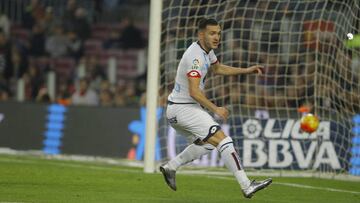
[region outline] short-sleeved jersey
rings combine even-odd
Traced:
[[[201,46],[199,42],[193,42],[184,53],[182,57],[178,66],[175,82],[174,88],[168,98],[169,101],[177,103],[198,103],[189,95],[189,86],[188,77],[198,78],[202,79],[199,85],[199,89],[203,90],[205,86],[205,80],[207,72],[211,65],[217,63],[217,58],[213,50],[206,52]]]

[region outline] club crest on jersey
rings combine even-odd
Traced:
[[[200,61],[198,59],[194,59],[192,63],[192,69],[199,69],[200,67]]]
[[[191,71],[187,73],[187,76],[193,78],[201,78],[201,76],[199,72],[195,70],[191,70]]]

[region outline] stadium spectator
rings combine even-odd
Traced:
[[[7,39],[8,38],[10,37],[10,28],[11,24],[6,14],[5,13],[1,13],[0,11],[0,31],[1,29],[4,33]]]
[[[66,32],[75,32],[78,36],[83,41],[87,39],[91,36],[91,30],[90,25],[87,18],[87,13],[86,9],[77,6],[76,1],[70,0],[68,2],[68,8],[64,14],[63,19],[64,28]]]
[[[8,78],[13,79],[11,78],[16,79],[21,78],[26,71],[28,67],[28,59],[26,54],[20,52],[20,48],[14,45],[13,44],[11,51],[11,58],[10,65],[11,69],[8,70]]]
[[[280,50],[282,54],[280,55],[281,59],[281,61],[285,63],[289,63],[290,61],[294,60],[294,58],[296,50],[296,43],[292,43],[295,42],[300,37],[299,34],[301,33],[300,28],[299,26],[293,26],[292,22],[293,22],[294,15],[292,11],[289,7],[290,2],[286,2],[281,8],[282,12],[279,14],[283,15],[281,17],[279,32],[280,31],[279,41],[280,43]]]
[[[138,106],[139,99],[139,95],[136,94],[136,85],[134,81],[128,81],[126,85],[125,92],[124,91],[126,105],[129,106]]]
[[[114,105],[117,107],[124,107],[126,106],[125,95],[121,93],[117,92],[116,91],[114,98]]]
[[[87,79],[83,78],[79,80],[79,86],[71,98],[71,103],[74,105],[80,105],[95,106],[99,104],[99,101],[97,93],[91,88],[89,87],[89,83]]]
[[[215,84],[213,88],[215,89],[214,93],[216,94],[214,95],[216,100],[215,99],[214,103],[219,106],[224,106],[228,104],[229,100],[228,95],[229,97],[229,92],[227,87],[224,85],[220,85],[226,83],[226,82],[223,78],[217,77],[219,78],[216,78],[217,84]]]
[[[9,96],[8,92],[0,88],[0,101],[5,101],[9,100]]]
[[[57,103],[64,105],[70,105],[71,101],[71,97],[72,87],[73,86],[69,85],[69,82],[63,79],[59,81],[57,88],[58,88],[56,96],[56,99]]]
[[[71,26],[68,31],[72,31],[76,33],[79,38],[84,41],[84,40],[88,39],[91,35],[91,30],[90,25],[87,19],[87,13],[85,9],[83,8],[77,8],[75,13],[75,17],[71,24]]]
[[[111,84],[108,80],[104,79],[103,79],[100,84],[99,92],[100,91],[102,91],[107,90],[112,92],[113,89]]]
[[[86,58],[86,70],[85,77],[89,79],[91,81],[90,84],[91,87],[96,90],[99,90],[100,88],[101,81],[106,79],[106,73],[104,67],[100,64],[98,56],[92,56]]]
[[[299,66],[301,67],[296,67],[296,69],[292,69],[291,75],[289,79],[290,81],[288,85],[287,86],[286,92],[286,96],[288,100],[288,105],[291,107],[298,108],[304,101],[307,92],[306,87],[305,74],[302,72],[304,68],[303,66]]]
[[[83,40],[82,40],[78,37],[77,33],[71,31],[67,33],[68,41],[69,39],[68,50],[68,55],[73,58],[77,61],[82,57],[84,51],[83,48]]]
[[[275,89],[273,93],[269,95],[265,96],[265,106],[269,108],[275,108],[273,107],[280,109],[285,107],[287,103],[287,101],[285,95],[284,97],[285,93],[284,89]]]
[[[50,96],[46,87],[43,87],[39,89],[38,94],[36,97],[35,101],[41,103],[51,103],[52,101],[51,97]]]
[[[106,49],[119,49],[121,48],[121,44],[119,39],[120,37],[120,33],[116,30],[111,30],[108,40],[107,38],[103,43],[103,48]]]
[[[264,74],[259,76],[257,82],[258,86],[257,87],[258,93],[263,97],[260,97],[261,102],[260,103],[261,106],[273,107],[274,103],[274,98],[276,90],[276,84],[277,80],[278,68],[279,57],[275,55],[262,54],[260,59],[262,63],[266,64],[266,65],[264,69]]]
[[[252,86],[248,87],[248,90],[246,95],[245,96],[244,104],[247,106],[253,107],[262,106],[262,100],[261,102],[260,98],[261,97],[256,94],[256,90],[255,86]]]
[[[315,79],[316,63],[315,54],[313,53],[307,53],[302,61],[304,61],[305,66],[304,69],[304,73],[306,77],[307,84],[311,85],[314,81]],[[336,58],[339,65],[340,63],[343,65],[347,62],[342,60],[343,58],[338,55],[337,56]]]
[[[39,24],[35,24],[32,29],[29,42],[29,52],[31,56],[38,57],[43,56],[46,54],[45,50],[45,46],[46,36],[43,27]]]
[[[44,18],[45,12],[44,6],[41,4],[40,4],[39,0],[31,0],[30,4],[25,8],[25,12],[23,18],[23,26],[29,30],[31,30],[33,26]]]
[[[46,51],[48,52],[51,57],[55,58],[63,56],[66,56],[68,53],[68,49],[70,41],[64,33],[64,31],[62,27],[61,26],[56,26],[54,29],[54,31],[53,35],[47,38],[45,46]]]
[[[68,0],[67,2],[66,9],[62,17],[62,20],[64,27],[65,30],[71,30],[73,23],[75,19],[75,14],[76,10],[78,7],[76,0]]]
[[[113,94],[110,90],[106,89],[100,91],[100,106],[106,107],[110,107],[114,106],[113,95]]]
[[[137,28],[134,24],[133,20],[128,19],[130,18],[126,18],[122,21],[121,25],[122,23],[123,30],[120,37],[120,42],[122,46],[123,49],[134,49],[143,48],[145,45],[141,30]]]
[[[30,63],[30,64],[27,71],[25,73],[22,78],[24,79],[25,83],[25,99],[29,101],[35,101],[38,94],[39,94],[39,90],[43,87],[44,87],[45,81],[44,74],[34,63]]]
[[[235,8],[237,6],[238,2],[236,1],[228,1],[229,2],[226,2],[224,11],[225,13],[224,15],[224,19],[226,19],[222,26],[223,26],[223,29],[226,30],[230,28],[233,20],[231,20],[236,13],[237,9],[232,9]],[[196,13],[200,12],[195,10],[194,16],[199,15]],[[205,7],[200,7],[202,8],[202,12],[205,13],[205,10],[204,12]]]
[[[7,80],[11,77],[12,73],[11,60],[11,44],[9,40],[6,37],[4,32],[0,30],[0,75],[2,75],[3,76],[5,80]]]
[[[55,16],[54,13],[54,8],[50,7],[47,7],[46,10],[45,15],[41,22],[41,24],[46,34],[47,35],[51,35],[53,31],[56,26],[60,26],[61,24],[61,19]]]
[[[86,76],[86,67],[88,62],[86,61],[88,60],[86,56],[84,56],[80,58],[77,65],[76,66],[76,71],[75,69],[74,74],[72,78],[75,80],[82,79],[80,78],[85,78]]]
[[[237,84],[233,84],[233,86],[232,84],[229,91],[231,92],[230,97],[229,103],[232,104],[239,104],[244,102],[242,100],[241,102],[242,96],[243,94],[244,96],[244,92],[242,92],[242,88],[241,86]]]
[[[232,59],[231,61],[233,66],[240,67],[248,66],[248,64],[246,64],[246,52],[240,45],[240,43],[231,43],[233,47]]]
[[[114,9],[117,5],[125,3],[121,0],[104,0],[103,3],[105,8],[109,10]]]
[[[125,82],[121,80],[120,80],[117,85],[115,90],[114,101],[114,105],[117,107],[122,107],[126,106],[125,94],[124,94],[126,87]]]
[[[0,75],[0,101],[7,101],[9,99],[10,95],[10,91],[7,84],[6,80],[4,79],[2,75]]]
[[[3,38],[0,35],[0,63],[0,74],[6,78],[5,83],[6,87],[10,90],[16,90],[16,79],[23,77],[26,83],[26,100],[38,100],[36,99],[44,85],[44,76],[40,73],[58,62],[59,58],[63,58],[71,57],[76,59],[76,64],[80,64],[79,59],[83,56],[85,42],[80,37],[87,40],[91,33],[90,25],[88,21],[90,14],[83,8],[90,8],[87,3],[74,0],[69,0],[59,3],[54,4],[36,0],[29,0],[29,4],[23,12],[21,21],[22,27],[17,26],[11,41],[7,37]],[[114,32],[113,39],[109,39],[110,48],[121,49],[119,48],[129,49],[143,47],[145,44],[142,31],[127,18],[121,24],[122,37],[119,32]],[[95,88],[101,92],[101,84],[107,80],[106,69],[100,64],[98,56],[94,56],[90,54],[82,75],[77,78],[85,77],[89,79],[90,86]],[[113,95],[113,103],[118,95],[118,104],[122,105],[123,101],[132,105],[137,105],[139,96],[144,90],[144,81],[133,78],[128,81],[136,81],[134,86],[120,94],[116,94],[110,89]],[[52,98],[53,101],[57,100],[66,101],[72,91],[70,86],[64,84],[63,87],[57,87],[56,98]],[[62,78],[66,81],[70,81],[74,78],[66,76]],[[0,15],[0,27],[2,19],[7,19],[5,15]],[[28,56],[31,62],[30,66],[26,65]],[[17,45],[16,51],[12,51],[13,44]],[[4,20],[4,27],[10,27],[6,21]],[[64,7],[66,5],[65,12],[57,9]],[[28,33],[22,28],[31,29]],[[125,96],[126,91],[129,96],[127,99]],[[98,1],[99,4],[105,4],[104,2]],[[39,85],[34,78],[38,78]],[[124,41],[124,46],[119,45]],[[66,71],[73,72],[72,70],[66,69]],[[62,79],[57,74],[57,79]],[[114,4],[118,6],[119,2]],[[65,70],[61,69],[59,73]],[[135,84],[139,81],[139,85]]]

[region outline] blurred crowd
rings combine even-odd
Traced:
[[[166,104],[166,97],[171,91],[178,62],[182,54],[192,41],[196,40],[196,23],[202,16],[219,18],[223,29],[221,47],[215,52],[222,63],[238,67],[246,67],[256,64],[264,65],[264,74],[260,76],[253,75],[230,77],[210,76],[207,80],[208,97],[220,105],[242,104],[249,106],[283,109],[296,108],[306,105],[312,106],[315,102],[325,108],[332,107],[339,109],[359,109],[360,97],[359,80],[355,62],[358,50],[348,50],[344,46],[337,27],[342,18],[342,9],[346,9],[346,5],[340,1],[329,2],[273,1],[219,1],[206,0],[202,1],[164,1],[164,8],[172,2],[171,8],[163,11],[163,27],[168,30],[162,33],[162,56],[161,77],[163,86],[160,93],[162,104]],[[108,59],[113,53],[119,63],[134,70],[137,62],[136,50],[146,50],[148,22],[141,25],[133,19],[135,14],[130,12],[120,18],[111,16],[112,23],[99,19],[99,14],[108,8],[120,5],[125,8],[125,1],[116,0],[96,1],[67,0],[65,8],[60,14],[54,7],[44,5],[38,0],[31,0],[25,9],[21,23],[12,23],[5,13],[0,13],[0,101],[16,98],[20,78],[25,85],[25,101],[56,102],[68,105],[137,106],[144,103],[146,71],[130,75],[124,74],[124,70],[117,66],[116,81],[111,80],[112,76],[108,69]],[[46,88],[47,72],[56,70],[56,97],[51,96]],[[91,12],[79,2],[94,2],[95,8]],[[148,1],[134,0],[136,9],[140,9],[142,3],[148,8]],[[332,10],[322,14],[322,10]],[[313,9],[307,12],[308,5]],[[355,23],[360,24],[358,17]]]
[[[233,77],[211,76],[207,78],[207,96],[220,105],[231,105],[235,108],[240,105],[249,107],[282,110],[293,109],[316,104],[322,108],[327,109],[348,110],[352,112],[360,110],[360,91],[358,66],[355,62],[360,55],[358,50],[351,50],[344,47],[343,42],[345,36],[341,35],[342,27],[341,23],[351,17],[360,25],[360,19],[356,16],[343,16],[343,11],[347,8],[347,4],[341,1],[326,2],[280,1],[253,1],[247,0],[218,3],[210,0],[184,3],[176,2],[170,6],[175,8],[181,4],[182,8],[164,12],[165,20],[164,24],[168,31],[161,36],[168,42],[161,48],[169,51],[161,59],[167,62],[162,72],[173,77],[163,78],[165,84],[170,84],[168,89],[172,89],[172,81],[175,75],[174,64],[171,59],[175,57],[179,58],[184,50],[196,38],[196,22],[200,19],[195,16],[206,16],[206,13],[212,13],[215,19],[222,19],[222,36],[220,48],[215,51],[219,60],[223,63],[237,67],[247,67],[258,64],[264,65],[264,72],[261,76],[247,75]],[[186,18],[175,18],[182,15],[190,16]]]
[[[24,84],[24,97],[22,101],[51,102],[57,102],[68,105],[133,106],[139,105],[140,99],[145,90],[145,73],[129,77],[117,78],[116,83],[109,81],[110,74],[107,69],[107,61],[109,57],[105,58],[101,55],[105,52],[124,53],[128,50],[144,50],[146,43],[142,30],[138,28],[131,16],[120,18],[110,24],[103,22],[96,22],[98,13],[88,11],[82,1],[70,0],[64,1],[66,9],[59,13],[54,7],[44,5],[38,0],[31,0],[23,11],[21,22],[14,22],[4,12],[0,13],[0,101],[15,100],[19,90],[18,86]],[[56,92],[53,98],[47,88],[48,74],[51,70],[56,72]],[[87,45],[96,42],[96,50],[92,49],[87,52]],[[95,6],[103,8],[105,3],[94,0]],[[106,1],[113,6],[122,2],[112,1]],[[116,70],[114,74],[121,75],[120,70]],[[107,30],[100,30],[104,24]],[[136,64],[136,59],[132,59],[132,64]]]

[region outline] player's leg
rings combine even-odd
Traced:
[[[263,181],[250,181],[247,176],[240,162],[238,154],[234,147],[233,141],[231,137],[227,136],[219,129],[214,135],[206,139],[205,141],[216,147],[220,154],[226,166],[234,175],[241,187],[243,192],[244,196],[250,199],[254,193],[268,186],[272,181],[271,179],[267,179]]]
[[[197,105],[179,105],[170,105],[167,109],[167,117],[169,122],[172,126],[177,132],[191,140],[196,140],[187,147],[180,153],[176,157],[172,159],[164,165],[160,166],[160,170],[162,173],[166,182],[170,188],[176,191],[176,181],[175,179],[176,175],[176,171],[179,167],[195,160],[208,153],[212,151],[215,147],[210,144],[204,143],[198,138],[189,130],[184,129],[191,129],[192,123],[197,123],[198,118],[196,112],[202,113],[202,110],[197,107]]]
[[[174,158],[167,163],[168,167],[172,170],[176,170],[181,166],[191,162],[202,157],[202,156],[207,154],[211,152],[215,147],[209,144],[200,145],[198,144],[193,143],[188,146],[180,153]]]
[[[248,187],[251,183],[244,171],[241,165],[239,160],[238,155],[234,147],[232,138],[227,136],[222,132],[224,131],[219,130],[211,137],[207,140],[207,142],[216,147],[220,154],[222,159],[224,162],[227,168],[232,172],[243,189]]]
[[[165,180],[169,187],[175,191],[176,191],[176,178],[175,180],[176,171],[179,167],[186,164],[191,162],[212,151],[215,147],[210,144],[201,143],[200,144],[198,139],[197,141],[191,144],[175,157],[165,164],[161,166],[160,165],[160,170],[163,174]]]
[[[201,156],[206,154],[210,152],[215,148],[213,145],[202,142],[202,137],[198,137],[197,134],[201,133],[205,137],[209,131],[209,126],[205,131],[198,132],[203,129],[201,124],[203,120],[212,119],[199,105],[195,104],[186,104],[184,105],[169,105],[167,109],[167,117],[171,125],[177,132],[184,136],[193,143],[191,144],[175,157],[166,164],[169,169],[173,170],[177,170],[181,166],[201,157]],[[203,119],[204,115],[207,116]]]

